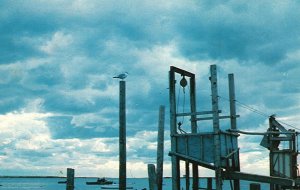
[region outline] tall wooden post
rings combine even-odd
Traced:
[[[126,188],[126,85],[125,81],[120,81],[120,86],[119,93],[120,97],[119,108],[119,189],[121,190],[125,190]]]
[[[70,168],[67,168],[67,177],[66,190],[74,190],[74,179],[75,173],[74,169]]]
[[[191,132],[193,133],[197,133],[197,129],[196,112],[196,94],[195,75],[193,74],[190,78],[190,99],[191,113],[195,113],[191,115]],[[199,184],[199,180],[198,165],[194,163],[192,164],[193,182],[193,190],[198,190]]]
[[[231,129],[237,129],[236,118],[236,112],[235,95],[235,90],[234,79],[234,75],[232,74],[228,74],[229,91],[230,107],[230,113]]]
[[[217,78],[217,69],[216,65],[211,65],[210,68],[211,78],[210,76],[211,85],[212,101],[213,121],[214,142],[215,160],[215,165],[216,189],[218,190],[222,190],[222,186],[221,161],[221,157],[220,140],[220,136],[219,119],[218,97]]]
[[[231,129],[237,129],[236,112],[235,92],[234,75],[232,74],[228,74],[229,91],[230,109],[230,113]],[[240,181],[238,180],[234,180],[234,190],[240,190]],[[240,163],[239,161],[237,166],[235,166],[236,171],[240,171]],[[234,158],[237,159],[239,159],[239,156],[238,156]],[[235,153],[238,154],[240,153]]]
[[[165,106],[163,106],[161,105],[159,109],[159,116],[158,133],[158,138],[157,143],[158,141],[157,150],[157,172],[156,170],[157,178],[157,184],[158,190],[162,190],[163,176],[163,169],[164,151],[164,131],[165,113]]]
[[[175,73],[172,67],[171,66],[171,70],[169,73],[169,82],[170,108],[170,126],[171,146],[171,150],[172,152],[176,152],[176,148],[177,146],[176,142],[176,138],[177,137],[173,136],[177,134],[177,128],[176,109],[176,104],[175,85]],[[179,167],[180,169],[179,160],[176,156],[173,155],[171,158],[172,164],[172,190],[180,190],[180,172]]]

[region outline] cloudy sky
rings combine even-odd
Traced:
[[[238,106],[238,129],[252,131],[265,131],[268,125],[266,116],[276,113],[277,118],[296,127],[300,124],[296,117],[300,114],[300,64],[300,3],[296,1],[198,1],[186,0],[164,1],[100,1],[96,0],[50,1],[8,1],[2,0],[0,4],[0,169],[0,175],[62,175],[68,167],[75,168],[77,176],[118,176],[118,81],[111,77],[120,72],[128,71],[129,75],[126,81],[127,89],[127,133],[128,177],[142,177],[147,175],[147,163],[155,163],[158,114],[159,105],[166,105],[165,160],[165,175],[170,176],[170,159],[167,155],[170,146],[169,128],[168,72],[171,64],[196,74],[197,86],[197,111],[211,110],[210,96],[209,66],[215,63],[218,67],[219,94],[226,99],[220,99],[220,107],[224,115],[228,114],[228,98],[227,73],[235,73],[237,100],[258,110],[263,114],[254,113],[242,107]],[[262,137],[245,136],[241,135],[240,142],[242,171],[268,174],[268,152],[258,145]],[[203,124],[199,123],[199,130],[212,130],[211,122]],[[209,173],[201,168],[200,175],[204,176]],[[221,127],[228,128],[228,122],[223,122]]]

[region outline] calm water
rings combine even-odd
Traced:
[[[65,180],[61,178],[0,178],[0,190],[65,190],[67,185],[58,183],[56,182]],[[75,190],[101,190],[101,187],[97,185],[86,185],[86,181],[96,181],[96,178],[75,178]],[[148,178],[129,178],[126,183],[132,183],[135,190],[140,190],[144,188],[150,189],[148,187]],[[164,183],[163,190],[171,190],[171,178],[164,178]],[[243,181],[241,183],[241,189],[245,190],[249,189],[249,183],[251,182]],[[224,181],[223,190],[230,190],[230,184],[228,181]],[[206,179],[200,179],[200,187],[206,187]],[[262,184],[261,189],[264,190],[268,190],[269,188],[268,184]],[[183,178],[181,184],[184,188],[184,180]],[[118,182],[118,179],[112,179],[113,181]]]

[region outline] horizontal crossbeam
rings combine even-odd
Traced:
[[[226,179],[232,179],[243,180],[259,182],[263,183],[276,184],[278,185],[291,187],[297,185],[296,183],[297,181],[287,178],[276,177],[270,176],[266,176],[254,174],[250,174],[241,172],[233,171],[222,171],[222,176]]]
[[[186,160],[192,163],[195,163],[203,167],[214,170],[216,169],[215,166],[210,163],[202,161],[192,157],[185,155],[173,152],[169,152],[169,156],[176,156],[183,160]]]

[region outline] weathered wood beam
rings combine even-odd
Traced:
[[[185,113],[177,113],[176,115],[177,117],[184,116],[189,116],[198,115],[202,115],[213,114],[213,111],[202,111],[200,112]],[[222,113],[221,109],[220,111],[219,109],[218,113]]]
[[[236,116],[218,116],[218,119],[229,119],[233,117],[237,117],[236,118],[241,116],[237,115],[234,115]],[[213,120],[213,117],[204,117],[202,118],[198,118],[194,119],[197,121],[206,120]]]
[[[194,77],[196,75],[192,73],[181,69],[173,66],[171,66],[170,69],[171,72],[173,72],[186,76],[190,77]]]
[[[266,176],[254,174],[243,173],[243,172],[230,171],[224,172],[226,171],[222,171],[222,176],[226,179],[235,179],[252,181],[264,183],[275,184],[285,186],[289,186],[291,187],[295,185],[295,180],[294,180],[287,178],[276,177],[270,176]]]
[[[173,152],[169,152],[169,155],[172,156],[176,156],[182,159],[183,160],[188,160],[189,162],[198,164],[200,166],[210,169],[214,170],[215,168],[213,164],[199,160],[195,158],[181,154]]]

